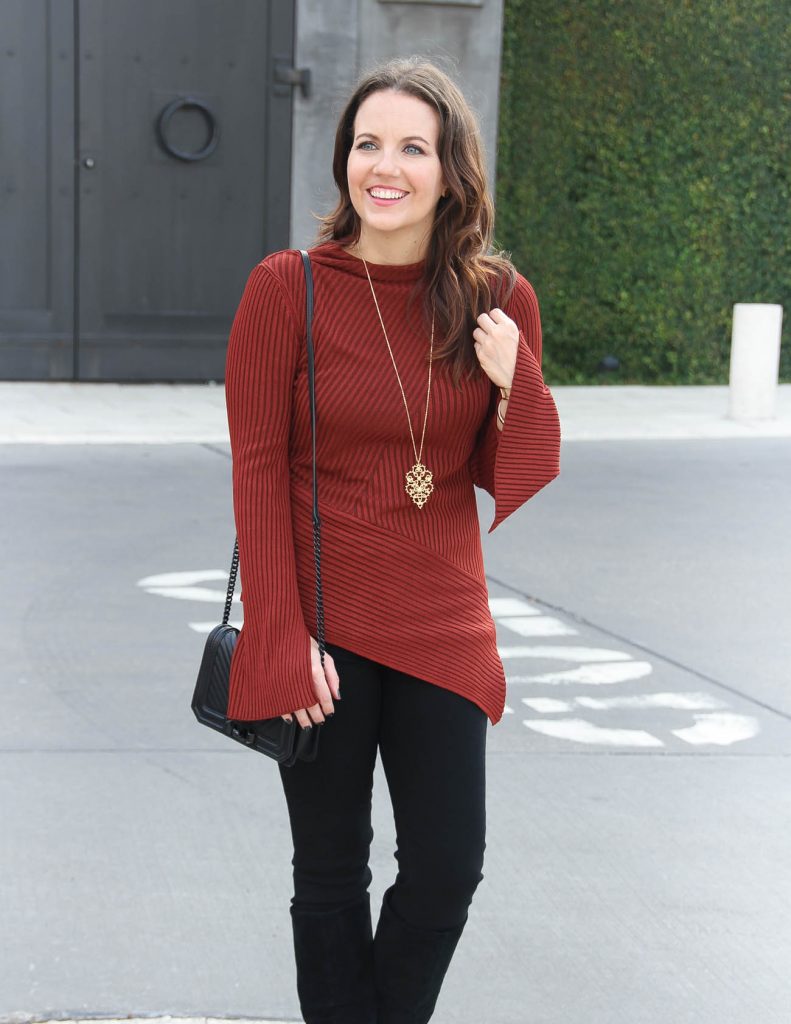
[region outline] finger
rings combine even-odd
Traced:
[[[299,724],[303,728],[305,728],[311,724],[311,720],[307,713],[306,709],[300,709],[295,711],[295,715]]]
[[[484,312],[477,318],[477,322],[484,331],[489,332],[494,328],[495,322],[488,313]]]
[[[475,339],[477,343],[482,344],[486,340],[487,336],[485,331],[479,327],[478,327],[473,330],[472,334]]]
[[[288,723],[290,723],[293,719],[293,715],[291,714],[284,714],[280,716]]]
[[[308,714],[312,724],[320,724],[324,722],[325,718],[319,703],[316,703],[307,709]]]
[[[334,660],[330,654],[325,652],[325,675],[332,694],[336,699],[340,699],[340,680]],[[330,711],[334,711],[334,707],[331,706]]]
[[[332,659],[330,654],[325,649],[324,660],[324,667],[322,667],[320,656],[316,651],[312,664],[313,686],[318,702],[316,708],[320,705],[325,714],[330,714],[334,712],[334,707],[332,703],[331,694],[328,684],[328,679],[332,677],[337,681],[337,673],[334,668],[334,662],[331,666]],[[323,714],[320,720],[324,721]],[[328,671],[331,675],[327,676]]]
[[[334,706],[332,702],[332,696],[329,685],[329,675],[320,682],[314,682],[314,689],[319,702],[315,707],[320,707],[324,715],[330,715],[334,713]],[[335,681],[337,681],[337,674],[330,667],[328,661],[329,655],[325,653],[325,673],[333,672]],[[338,685],[336,682],[332,685]]]
[[[500,323],[511,319],[504,312],[504,311],[498,307],[497,307],[489,311],[489,315],[492,320],[496,323]]]

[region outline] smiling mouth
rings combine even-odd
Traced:
[[[408,193],[403,190],[382,188],[375,187],[366,190],[372,198],[381,201],[386,201],[395,202],[405,197]]]

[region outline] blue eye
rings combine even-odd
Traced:
[[[364,140],[358,144],[357,143],[356,149],[360,150],[367,146],[376,146],[371,140]],[[422,148],[416,144],[407,144],[406,149],[411,149],[422,155],[424,152]]]

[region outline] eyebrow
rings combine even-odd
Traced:
[[[432,145],[427,140],[420,136],[414,135],[403,137],[402,142],[415,139],[421,141],[427,145]],[[363,132],[354,137],[356,139],[364,137],[369,137],[379,142],[379,137],[373,133],[367,132]]]

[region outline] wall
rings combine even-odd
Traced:
[[[292,163],[291,246],[304,247],[313,243],[317,222],[310,212],[327,213],[334,205],[337,195],[331,172],[332,151],[337,120],[359,74],[379,60],[418,53],[436,61],[456,81],[479,117],[486,154],[490,184],[494,191],[503,0],[479,0],[475,2],[427,2],[416,0],[297,0],[295,65],[312,69],[312,96],[305,98],[295,89]]]

